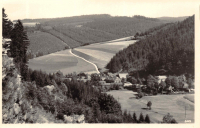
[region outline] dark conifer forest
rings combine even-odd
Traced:
[[[183,21],[175,23],[167,26],[167,28],[159,30],[159,31],[138,41],[138,42],[121,51],[115,55],[107,65],[107,68],[112,72],[116,72],[122,69],[129,72],[132,71],[140,71],[146,74],[167,74],[171,75],[190,74],[194,76],[194,16],[192,16]]]

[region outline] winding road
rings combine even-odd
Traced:
[[[72,49],[71,48],[66,42],[62,41],[63,43],[67,44],[67,45],[69,48],[70,55],[71,53],[72,55],[81,59],[93,65],[95,68],[98,74],[100,73],[98,69],[97,65],[81,57],[73,53],[72,54]]]
[[[79,56],[74,54],[73,52],[72,54],[71,48],[69,51],[72,55],[81,59],[93,65],[95,68],[98,74],[100,73],[97,66],[93,63]]]

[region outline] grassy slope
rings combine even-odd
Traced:
[[[135,40],[130,40],[132,41],[122,41],[110,43],[106,42],[108,43],[97,44],[89,45],[82,47],[76,48],[72,51],[76,54],[94,63],[99,67],[97,68],[104,68],[105,66],[115,54],[116,53],[118,52],[129,45],[130,44],[132,44],[136,42]]]
[[[43,32],[39,32],[37,33],[30,33],[29,32],[28,37],[30,41],[30,43],[29,50],[34,54],[36,54],[38,52],[43,52],[43,54],[46,54],[62,50],[67,46],[67,44],[63,42],[54,36],[51,35],[51,34]]]
[[[141,99],[136,99],[134,94],[138,94],[136,92],[128,91],[109,91],[111,92],[107,92],[107,94],[111,94],[117,101],[119,97],[119,101],[122,107],[122,110],[126,110],[125,109],[129,112],[130,111],[131,113],[136,112],[138,119],[139,117],[139,115],[142,111],[143,115],[144,115],[148,114],[152,122],[161,122],[164,115],[165,115],[168,113],[170,113],[179,123],[183,123],[185,121],[185,107],[186,105],[187,113],[187,117],[186,119],[191,120],[193,123],[194,121],[194,103],[191,102],[185,99],[184,96],[186,96],[190,95],[190,97],[194,99],[194,94],[180,95],[168,95],[150,96],[146,96]],[[152,109],[150,110],[147,109],[147,105],[146,105],[148,101],[151,101],[152,103]]]
[[[64,75],[75,72],[87,71],[91,71],[95,70],[94,66],[88,63],[83,60],[76,57],[69,53],[69,50],[64,50],[66,51],[62,51],[54,53],[40,57],[29,60],[29,66],[31,69],[40,70],[44,71],[48,73],[52,73],[58,71],[58,70],[62,71]]]

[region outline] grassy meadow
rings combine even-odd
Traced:
[[[137,41],[135,40],[129,40],[131,41],[127,41],[111,42],[112,43],[107,42],[88,45],[86,46],[80,47],[73,49],[73,53],[77,54],[82,57],[94,63],[99,67],[97,68],[104,68],[106,65],[115,54],[124,48],[125,48],[131,44],[135,43]]]
[[[121,105],[123,111],[126,110],[131,113],[135,113],[134,112],[138,115],[136,116],[139,117],[140,113],[144,113],[142,114],[144,115],[148,114],[150,118],[151,122],[156,123],[161,122],[163,118],[163,116],[167,114],[168,113],[173,116],[178,123],[184,123],[185,121],[185,107],[186,109],[186,120],[191,120],[191,122],[194,122],[194,103],[186,99],[185,98],[185,97],[189,97],[194,100],[194,94],[174,95],[164,95],[150,96],[146,96],[140,99],[136,99],[135,93],[136,94],[138,93],[126,90],[122,91],[121,90],[119,91],[111,91],[106,93],[109,94],[113,96],[116,100],[118,100]],[[150,101],[152,102],[151,110],[147,109],[147,102]]]
[[[75,72],[77,72],[77,73],[82,71],[84,72],[95,71],[95,67],[92,64],[88,63],[85,61],[72,55],[69,51],[70,50],[63,50],[65,51],[61,51],[47,55],[39,57],[29,60],[29,66],[31,69],[40,70],[44,71],[48,73],[53,73],[59,71],[59,70],[63,72],[64,75]]]

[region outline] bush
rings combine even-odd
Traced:
[[[139,93],[138,94],[138,98],[141,98],[145,95],[141,92]]]
[[[64,120],[64,114],[60,113],[58,113],[56,117],[57,119]]]
[[[177,123],[175,119],[174,119],[172,115],[171,116],[169,112],[168,114],[163,117],[163,122],[161,123]]]

